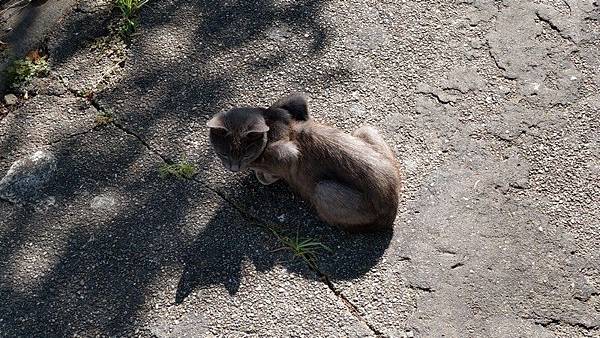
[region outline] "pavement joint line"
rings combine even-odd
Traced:
[[[127,134],[134,137],[135,138],[148,150],[162,159],[164,162],[168,164],[172,164],[172,162],[167,159],[155,150],[144,140],[138,135],[135,133],[129,130],[121,124],[115,121],[111,121],[112,124],[117,128],[121,130]]]
[[[113,119],[110,123],[127,134],[136,138],[139,142],[143,144],[145,148],[162,159],[166,164],[173,164],[169,160],[156,151],[144,140],[140,136],[133,132],[128,129],[123,125],[114,120]],[[104,108],[95,98],[92,98],[87,100],[98,112],[108,114],[110,111]],[[70,87],[64,79],[61,74],[57,74],[59,78],[68,91],[75,97],[81,97],[78,92],[78,91]],[[86,132],[81,133],[72,135],[73,136],[79,136],[95,130],[99,126],[95,126]],[[127,60],[123,59],[114,65],[119,65]]]
[[[383,333],[376,328],[365,318],[361,315],[356,306],[349,301],[341,292],[337,290],[327,275],[321,271],[315,263],[303,260],[307,267],[318,275],[320,280],[330,289],[345,306],[347,310],[355,317],[362,322],[378,337],[384,337]],[[270,225],[265,221],[254,215],[233,201],[217,189],[212,188],[204,182],[194,178],[189,178],[191,180],[200,184],[217,195],[223,200],[239,212],[246,219],[256,226],[262,229],[271,231],[280,242],[280,235],[276,228]],[[156,151],[138,135],[117,122],[113,121],[111,123],[124,132],[134,137],[139,141],[150,151],[155,154],[167,164],[172,164],[166,158]],[[99,111],[106,112],[95,100],[91,100],[92,103]]]
[[[323,283],[325,283],[330,290],[334,293],[345,306],[350,313],[369,328],[375,335],[377,337],[385,337],[384,333],[379,330],[372,324],[362,315],[358,309],[341,291],[337,290],[327,275],[317,270],[318,273],[321,274]]]

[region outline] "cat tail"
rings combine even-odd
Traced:
[[[294,120],[303,121],[307,121],[310,117],[308,111],[308,104],[305,96],[299,93],[294,93],[279,100],[272,105],[269,109],[273,110],[280,109],[287,111],[291,116]]]

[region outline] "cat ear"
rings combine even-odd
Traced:
[[[217,114],[207,122],[207,126],[212,129],[221,129],[227,131],[227,129],[223,123],[223,119],[221,114]]]
[[[294,93],[277,101],[277,102],[270,107],[270,109],[283,109],[289,112],[292,117],[297,120],[304,121],[309,120],[308,105],[306,99],[303,95],[298,93]]]

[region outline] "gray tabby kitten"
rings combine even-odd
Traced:
[[[309,118],[306,101],[301,95],[291,95],[277,102],[269,108],[236,108],[216,114],[208,123],[211,144],[226,168],[233,172],[252,168],[261,184],[270,185],[281,178],[314,206],[321,219],[348,232],[366,232],[392,229],[397,211],[401,180],[396,160],[392,152],[378,132],[373,127],[361,127],[350,135],[340,130],[317,123]]]

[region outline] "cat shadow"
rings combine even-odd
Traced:
[[[247,175],[240,183],[238,200],[246,202],[250,210],[261,210],[260,217],[270,223],[277,224],[282,233],[286,234],[290,237],[309,238],[317,241],[329,249],[320,250],[316,256],[316,261],[319,272],[334,280],[344,280],[358,278],[372,269],[379,261],[388,247],[393,236],[393,231],[376,233],[360,234],[351,234],[343,231],[320,220],[314,208],[292,191],[286,183],[281,181],[269,186],[263,186],[251,175]],[[306,269],[300,269],[301,265],[291,264],[285,267],[290,271],[301,274]]]
[[[221,285],[232,295],[236,294],[243,279],[245,261],[250,261],[258,272],[268,271],[277,265],[282,266],[289,272],[311,280],[319,279],[325,276],[331,281],[356,279],[372,270],[378,263],[388,247],[393,236],[393,231],[380,233],[362,234],[348,234],[319,220],[313,209],[290,190],[284,182],[278,182],[269,186],[261,186],[253,175],[247,175],[222,190],[231,200],[289,238],[310,238],[322,244],[330,250],[323,248],[317,251],[315,258],[316,271],[289,250],[277,250],[286,247],[271,232],[255,225],[228,207],[224,207],[218,211],[184,256],[184,270],[179,281],[175,301],[180,303],[195,290]]]
[[[199,289],[211,288],[218,285],[222,286],[232,295],[236,294],[243,278],[245,262],[250,260],[257,271],[264,272],[276,265],[277,256],[271,254],[272,241],[264,230],[247,222],[236,210],[229,206],[223,206],[215,213],[202,232],[187,249],[183,257],[184,268],[177,287],[175,302],[180,303],[191,293]]]

